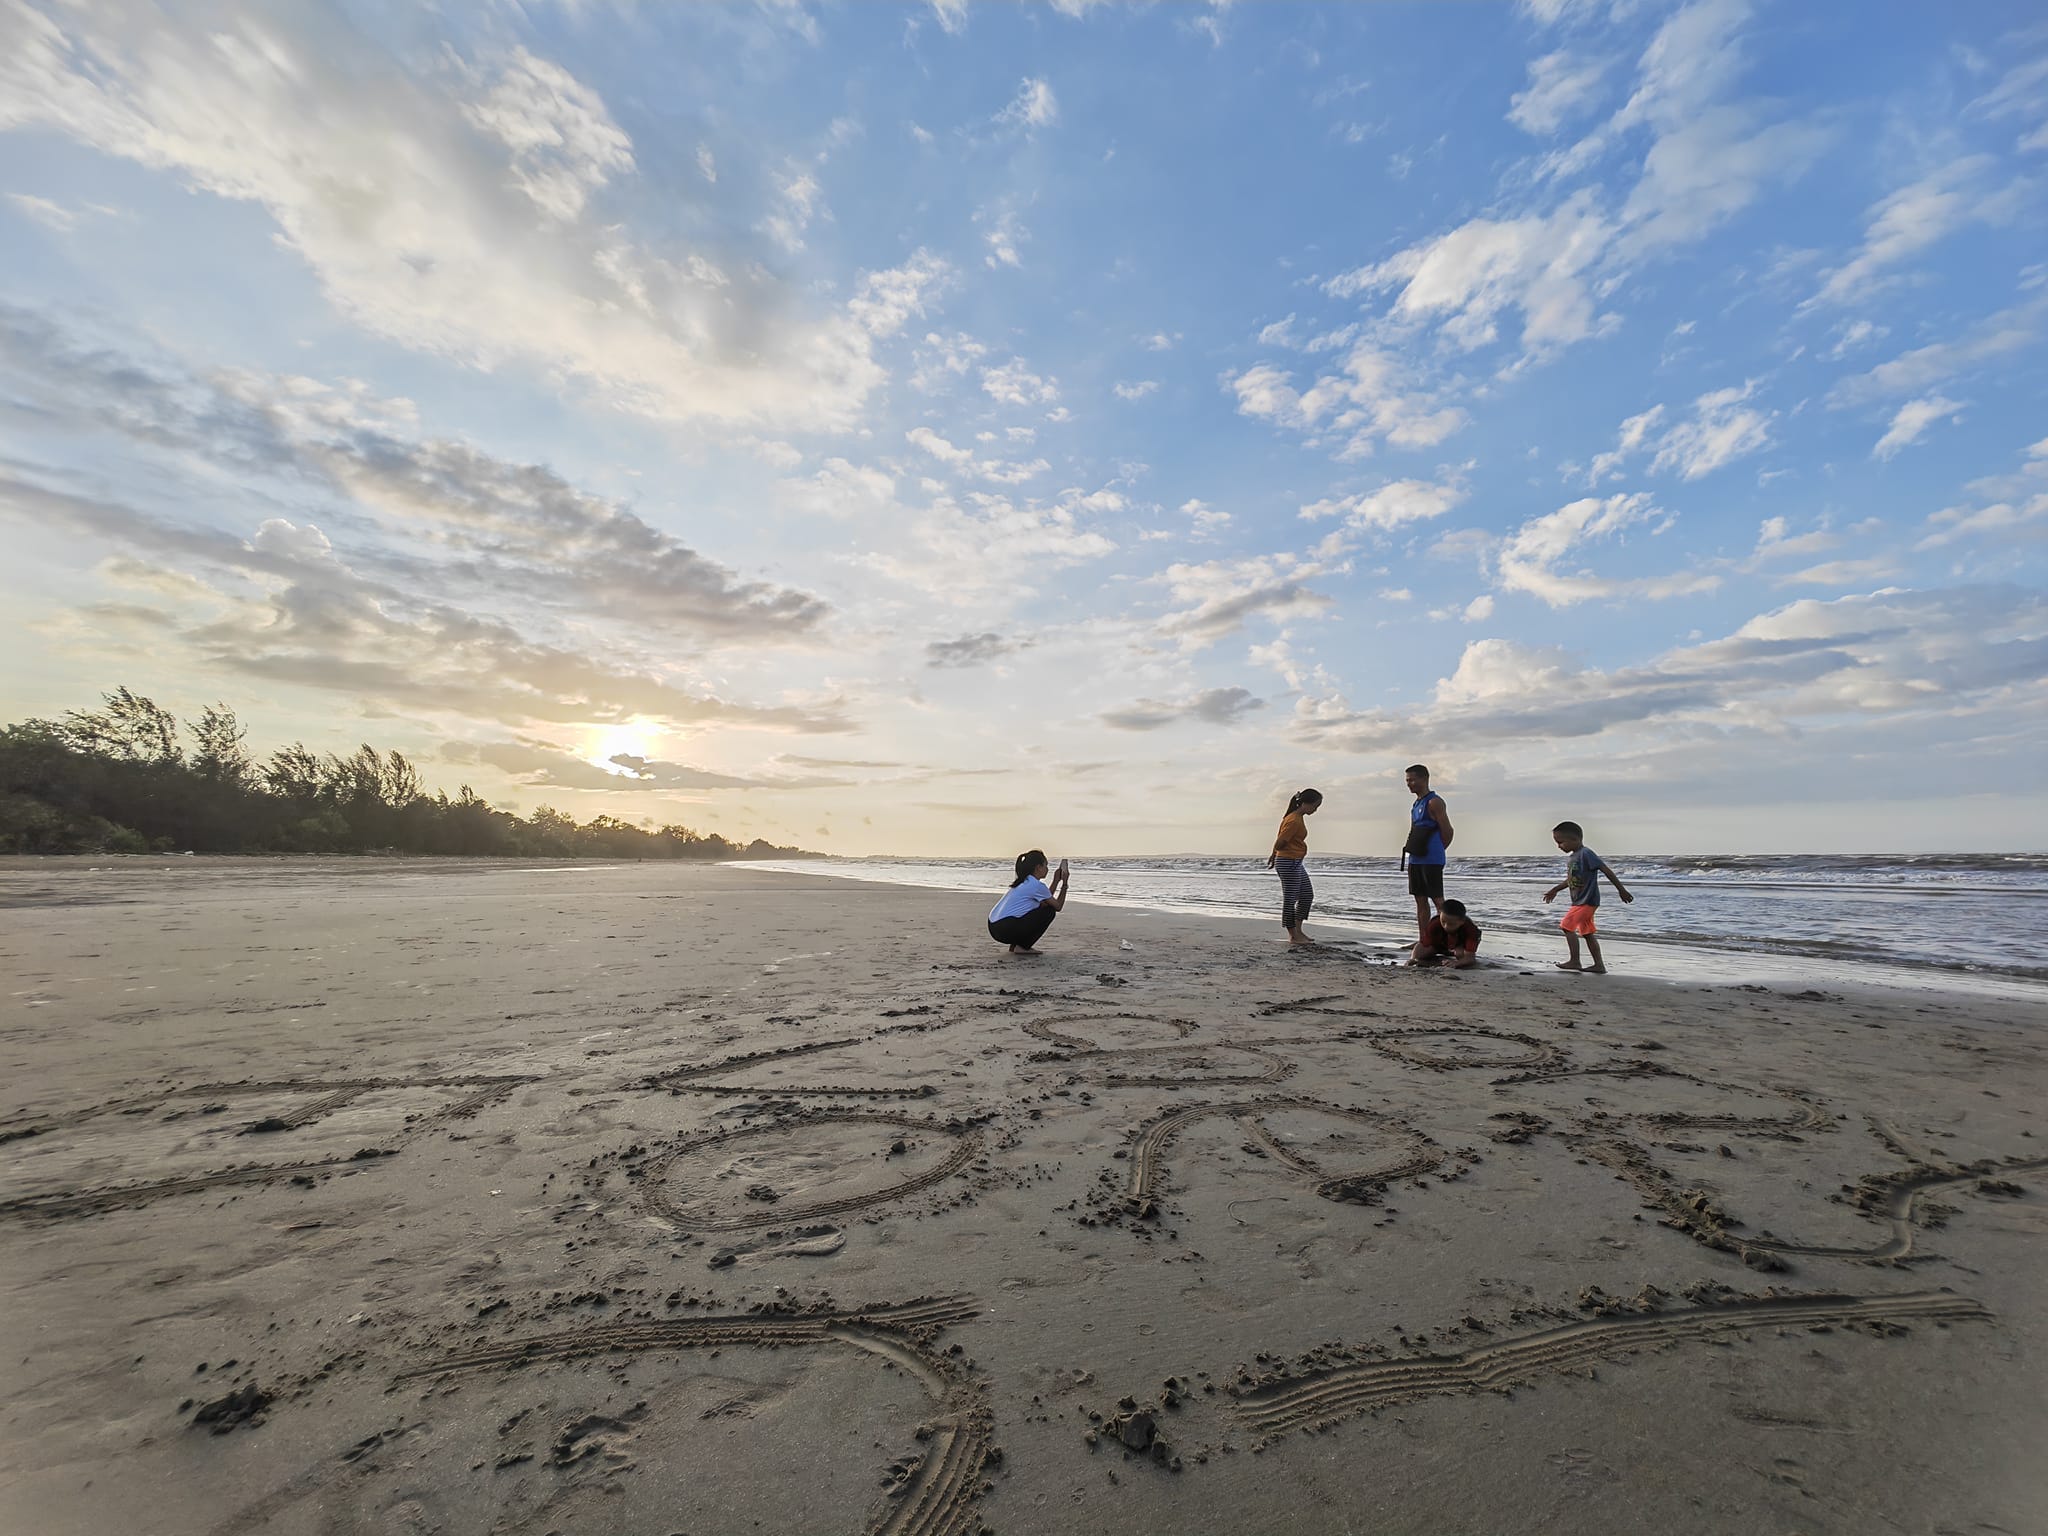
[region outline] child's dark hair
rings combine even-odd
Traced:
[[[1455,899],[1446,899],[1442,904],[1442,911],[1447,914],[1462,917],[1466,916],[1466,907],[1462,901]]]
[[[1577,839],[1583,840],[1583,830],[1577,822],[1567,820],[1559,823],[1553,828],[1554,834],[1562,834]]]
[[[1304,788],[1291,796],[1286,808],[1286,814],[1293,814],[1304,805],[1309,804],[1320,805],[1324,797],[1319,790],[1312,788]]]
[[[1038,865],[1048,862],[1043,851],[1034,849],[1020,854],[1015,861],[1015,876],[1011,884],[1013,888],[1031,876]]]

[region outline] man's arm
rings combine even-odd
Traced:
[[[1455,833],[1444,802],[1440,796],[1432,796],[1428,806],[1431,817],[1439,829],[1442,843],[1447,850],[1451,844]]]

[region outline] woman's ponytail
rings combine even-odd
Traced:
[[[1011,883],[1012,889],[1031,876],[1037,865],[1047,862],[1045,854],[1041,851],[1033,849],[1019,855],[1015,862],[1015,875]]]
[[[1305,804],[1320,804],[1324,797],[1319,790],[1312,788],[1303,788],[1291,797],[1286,808],[1286,814],[1293,814]]]

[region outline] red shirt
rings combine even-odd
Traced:
[[[1450,953],[1454,948],[1475,954],[1479,946],[1481,931],[1469,918],[1465,920],[1454,941],[1439,918],[1432,918],[1424,936],[1429,948],[1437,952]]]

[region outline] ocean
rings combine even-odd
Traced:
[[[1626,906],[1604,884],[1600,923],[1612,968],[1694,979],[1713,973],[1869,982],[1983,983],[2048,999],[2048,854],[1607,856],[1637,899]],[[1277,924],[1279,884],[1260,858],[1186,855],[1074,860],[1073,899],[1076,904],[1259,917]],[[1540,894],[1563,877],[1563,855],[1452,858],[1445,891],[1464,901],[1486,934],[1484,953],[1504,960],[1543,963],[1562,957],[1556,926],[1563,904],[1545,908]],[[1369,958],[1392,958],[1413,936],[1412,902],[1395,859],[1311,855],[1317,903],[1308,931],[1349,936]],[[1012,874],[1006,863],[969,859],[834,858],[764,862],[756,867],[986,893],[992,905]]]

